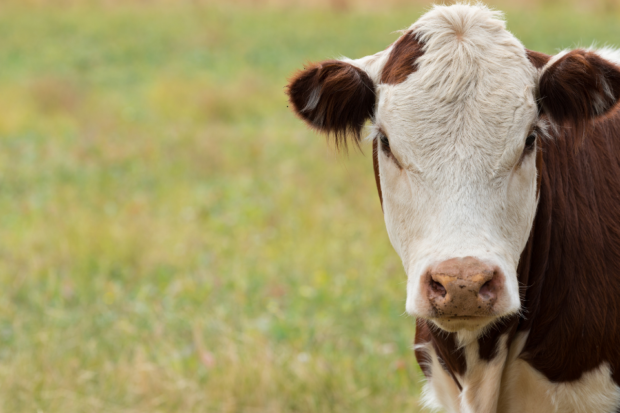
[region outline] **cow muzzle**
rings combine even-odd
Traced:
[[[425,275],[423,282],[426,298],[430,307],[433,319],[449,321],[448,319],[465,321],[492,317],[497,314],[496,306],[505,294],[505,277],[499,267],[487,264],[473,257],[455,258],[437,264],[429,268]]]

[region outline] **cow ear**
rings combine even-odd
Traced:
[[[293,76],[289,83],[287,92],[293,109],[310,127],[334,137],[336,146],[347,146],[347,136],[351,136],[357,145],[361,138],[361,132],[365,122],[373,116],[375,104],[375,87],[373,82],[365,71],[349,63],[335,60],[330,60],[310,65]]]
[[[595,53],[584,50],[573,50],[556,60],[552,59],[543,70],[540,78],[539,89],[543,111],[559,124],[567,123],[574,126],[583,126],[588,121],[606,113],[620,100],[620,67],[604,59]]]

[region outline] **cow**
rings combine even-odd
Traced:
[[[386,49],[364,58],[328,60],[306,66],[290,78],[287,90],[291,109],[312,128],[332,138],[338,146],[361,143],[366,122],[370,124],[368,140],[372,141],[375,178],[389,240],[402,261],[406,275],[406,312],[416,318],[415,354],[426,378],[422,399],[428,407],[449,412],[474,413],[509,412],[620,412],[620,104],[620,52],[609,48],[566,50],[552,56],[529,50],[506,29],[502,14],[481,5],[458,5],[433,7]]]

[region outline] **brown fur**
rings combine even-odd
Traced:
[[[362,129],[366,121],[373,116],[375,104],[375,91],[374,84],[368,75],[362,70],[348,63],[334,60],[330,60],[311,65],[295,74],[289,82],[287,93],[294,110],[310,127],[334,137],[336,145],[346,147],[347,143],[346,139],[347,135],[352,135],[356,144],[360,142]]]
[[[558,124],[576,128],[580,133],[588,121],[609,111],[616,103],[620,97],[620,68],[608,61],[603,59],[594,53],[583,50],[573,50],[545,69],[540,79],[539,88],[542,106],[545,113]]]
[[[417,65],[416,60],[424,54],[423,48],[424,44],[418,41],[416,35],[410,30],[405,33],[397,40],[383,69],[381,79],[381,83],[392,84],[398,84],[404,82],[410,74],[417,70]]]
[[[419,365],[423,372],[426,377],[430,379],[432,372],[431,366],[432,364],[432,360],[429,354],[425,349],[415,347],[415,355]],[[425,320],[418,318],[416,322],[415,343],[417,344],[430,342],[432,339],[431,329],[427,325]]]
[[[603,362],[609,362],[615,383],[620,384],[620,287],[620,111],[616,110],[608,117],[592,122],[590,130],[578,149],[573,130],[563,129],[543,148],[544,164],[540,171],[542,178],[539,207],[530,241],[532,245],[529,271],[522,275],[529,286],[526,293],[524,303],[528,317],[519,325],[519,330],[531,330],[521,357],[552,381],[570,381],[579,379],[583,373],[595,368]]]
[[[548,62],[550,60],[551,56],[539,52],[528,50],[526,48],[526,54],[529,60],[532,64],[532,65],[538,69],[542,69]]]
[[[455,374],[463,375],[467,368],[465,356],[462,348],[457,345],[455,333],[447,333],[434,326],[428,321],[420,318],[416,320],[416,334],[415,343],[419,344],[431,342],[432,345],[444,370],[449,373],[461,391],[462,387]],[[428,353],[422,349],[418,349],[415,353],[417,360],[426,376],[430,378],[430,361]]]

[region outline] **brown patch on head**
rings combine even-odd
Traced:
[[[410,74],[417,70],[417,59],[424,54],[423,48],[424,44],[418,41],[417,36],[411,29],[401,36],[396,42],[393,47],[389,57],[382,71],[381,82],[388,84],[398,84],[404,82]]]
[[[533,65],[535,67],[538,69],[542,69],[548,62],[550,60],[551,56],[539,52],[533,51],[526,49],[526,54],[529,60]]]
[[[362,129],[366,121],[373,116],[375,104],[375,90],[373,82],[365,71],[345,62],[334,60],[328,60],[316,64],[312,64],[295,74],[289,83],[287,92],[294,111],[311,127],[334,137],[337,146],[347,146],[346,135],[352,135],[356,143],[360,141]]]

